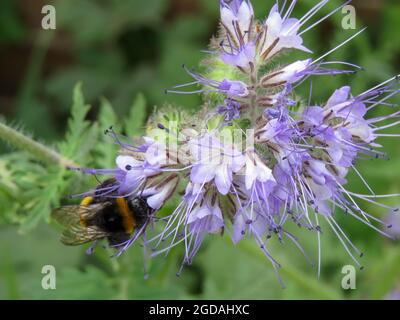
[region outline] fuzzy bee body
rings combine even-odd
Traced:
[[[64,230],[61,237],[61,242],[67,245],[78,245],[97,240],[107,239],[110,245],[114,246],[128,241],[134,232],[142,230],[149,221],[152,211],[148,205],[146,199],[141,197],[118,197],[114,194],[101,195],[100,191],[96,191],[93,197],[87,197],[83,199],[80,205],[64,206],[57,209],[52,213],[53,218],[63,226]],[[102,190],[113,184],[113,180],[107,180],[96,189]]]

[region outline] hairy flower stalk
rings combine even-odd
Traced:
[[[7,143],[14,147],[25,151],[31,154],[41,161],[47,164],[54,165],[58,165],[64,168],[73,167],[77,166],[73,161],[65,158],[60,154],[48,147],[34,140],[28,136],[17,130],[1,122],[0,123],[0,139],[4,140]]]
[[[302,35],[336,12],[336,10],[314,23],[309,22],[328,1],[320,1],[300,19],[291,17],[296,4],[295,0],[282,6],[274,5],[264,21],[256,21],[250,0],[220,0],[221,20],[218,36],[213,39],[203,74],[184,68],[194,81],[166,90],[171,93],[202,94],[206,105],[195,115],[170,110],[158,112],[150,119],[146,136],[136,143],[125,143],[113,132],[114,140],[122,146],[114,169],[83,169],[89,174],[114,174],[116,184],[95,192],[105,195],[117,192],[121,196],[138,196],[146,198],[149,206],[157,213],[169,200],[178,203],[173,212],[161,219],[162,231],[156,228],[151,238],[143,241],[153,249],[153,256],[167,252],[177,245],[185,247],[185,255],[182,265],[191,263],[206,235],[228,232],[235,244],[247,237],[252,237],[276,270],[281,267],[268,246],[270,237],[276,236],[279,241],[290,240],[305,254],[298,238],[287,229],[291,223],[316,233],[319,245],[323,225],[330,227],[351,257],[360,267],[359,258],[362,254],[337,222],[337,215],[344,214],[389,237],[388,226],[383,220],[365,211],[362,202],[371,204],[394,215],[398,210],[379,202],[381,198],[398,195],[376,195],[356,167],[359,160],[387,157],[376,140],[380,137],[398,136],[384,131],[399,124],[400,111],[393,111],[394,106],[386,101],[398,94],[395,77],[361,94],[352,94],[350,86],[339,87],[323,104],[311,104],[312,96],[305,102],[295,94],[296,88],[316,76],[326,76],[317,83],[322,84],[334,75],[353,73],[361,68],[351,63],[323,61],[325,57],[350,40],[346,41],[316,60],[309,58],[279,66],[281,53],[297,50],[306,54],[312,53],[303,42]],[[346,176],[353,170],[366,186],[368,193],[353,192],[347,185]],[[387,115],[374,118],[368,117],[368,112],[377,107],[388,110]],[[122,245],[124,251],[145,231],[139,230],[128,243]]]

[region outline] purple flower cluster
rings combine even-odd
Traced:
[[[400,112],[392,112],[394,106],[385,102],[398,93],[393,84],[396,77],[363,93],[353,96],[349,85],[335,90],[326,103],[318,104],[305,103],[293,93],[297,87],[315,75],[332,75],[355,72],[352,70],[330,69],[323,67],[334,63],[322,61],[325,57],[295,61],[273,69],[271,61],[278,59],[281,53],[290,49],[311,53],[304,45],[301,35],[319,23],[315,23],[303,29],[306,24],[328,1],[320,1],[301,19],[290,18],[296,1],[280,8],[275,4],[265,21],[256,21],[250,0],[220,0],[221,28],[217,42],[209,60],[213,61],[206,73],[220,75],[216,79],[185,69],[195,81],[167,90],[176,93],[202,93],[207,98],[206,114],[202,111],[197,116],[182,120],[179,132],[172,132],[164,125],[156,123],[156,134],[149,133],[141,146],[122,145],[121,154],[116,158],[117,167],[114,171],[88,170],[89,173],[114,173],[116,180],[115,187],[123,197],[139,195],[146,198],[149,206],[157,211],[171,198],[178,199],[176,209],[165,218],[163,229],[144,243],[154,248],[154,256],[169,250],[179,244],[184,245],[186,254],[182,264],[190,264],[207,234],[218,234],[227,230],[235,244],[247,237],[252,237],[276,269],[280,266],[267,247],[268,241],[274,234],[279,240],[290,239],[303,251],[297,237],[287,230],[287,225],[293,223],[314,232],[320,238],[323,223],[331,228],[349,254],[360,267],[357,256],[362,255],[336,221],[338,210],[389,237],[385,222],[363,210],[357,201],[362,200],[394,214],[398,209],[381,204],[377,199],[393,195],[376,195],[356,167],[358,160],[386,157],[375,140],[382,136],[392,136],[381,131],[397,125]],[[362,194],[351,191],[346,187],[348,171],[355,171],[370,193]],[[390,110],[386,116],[368,118],[368,112],[379,106]],[[334,62],[338,65],[359,69],[356,65],[343,62]],[[180,91],[185,87],[195,85],[201,87],[191,91]],[[226,72],[211,72],[221,64]],[[251,124],[244,127],[241,122],[245,119]],[[338,8],[318,22],[337,12]]]

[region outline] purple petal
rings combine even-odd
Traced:
[[[214,178],[216,173],[215,171],[216,169],[215,165],[209,164],[211,165],[203,164],[200,164],[193,166],[190,177],[191,181],[196,184],[202,184],[206,183],[210,181]]]
[[[344,86],[343,88],[337,89],[329,99],[327,103],[327,107],[332,107],[336,105],[338,105],[347,101],[349,97],[351,89],[349,86]]]
[[[229,191],[232,183],[232,172],[229,170],[227,165],[221,165],[216,172],[215,179],[215,184],[219,192],[224,195],[228,194]]]

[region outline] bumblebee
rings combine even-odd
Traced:
[[[152,209],[148,206],[145,198],[141,197],[117,197],[114,192],[106,195],[99,190],[106,190],[111,188],[114,184],[115,180],[111,179],[106,181],[97,187],[94,196],[86,197],[83,199],[80,205],[64,206],[54,210],[52,216],[57,222],[63,226],[64,230],[61,236],[61,242],[66,245],[79,245],[90,242],[103,239],[107,239],[111,246],[116,246],[129,240],[134,232],[143,232],[146,226],[149,222],[152,214]]]

